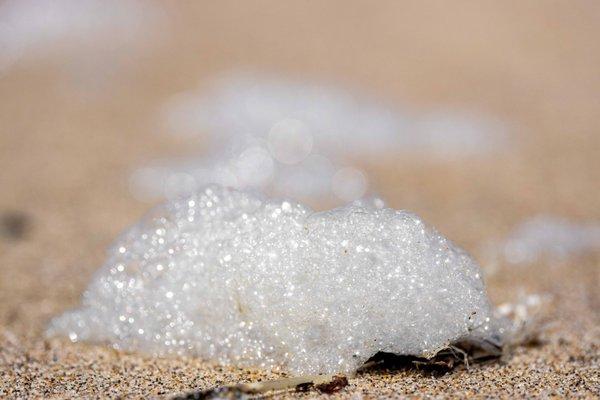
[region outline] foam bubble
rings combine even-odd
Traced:
[[[313,140],[309,127],[305,125],[302,121],[295,119],[284,119],[274,124],[269,133],[269,148],[273,157],[283,164],[296,164],[302,161],[312,152]]]
[[[332,181],[332,189],[337,197],[347,202],[359,199],[366,193],[367,187],[367,180],[365,175],[361,170],[351,167],[346,167],[337,171],[334,175]]]

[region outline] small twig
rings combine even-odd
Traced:
[[[312,376],[305,376],[285,378],[278,379],[260,382],[244,383],[200,391],[191,392],[183,395],[174,397],[174,400],[208,399],[215,398],[228,398],[235,399],[247,394],[259,394],[274,391],[296,389],[302,391],[306,391],[313,387],[320,391],[327,393],[332,393],[340,390],[348,384],[347,378],[343,376],[323,375],[316,375]]]

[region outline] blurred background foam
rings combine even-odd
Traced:
[[[238,72],[220,76],[210,85],[174,95],[165,102],[160,111],[162,125],[167,133],[187,138],[208,137],[209,150],[187,159],[162,160],[136,170],[132,176],[132,192],[138,199],[152,199],[190,193],[207,184],[213,183],[240,188],[250,188],[302,200],[336,199],[342,202],[357,200],[368,192],[369,178],[355,163],[360,160],[374,160],[383,156],[406,154],[425,160],[449,161],[466,157],[485,157],[505,150],[509,144],[509,124],[481,113],[447,109],[416,111],[391,105],[366,94],[335,86],[246,72]]]
[[[66,79],[72,84],[81,85],[80,90],[99,90],[103,86],[127,73],[128,64],[153,45],[160,37],[157,33],[165,29],[166,23],[158,5],[151,1],[129,0],[8,0],[0,3],[0,76],[13,68],[47,61],[54,58],[56,63],[63,69]]]

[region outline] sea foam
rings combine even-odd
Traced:
[[[516,226],[500,246],[499,251],[505,260],[513,264],[530,264],[541,260],[553,263],[564,261],[576,256],[600,250],[600,224],[592,222],[582,223],[571,221],[565,218],[548,215],[539,215],[528,218]]]
[[[227,74],[208,85],[177,94],[167,100],[159,113],[162,125],[169,134],[201,139],[209,148],[187,158],[151,162],[135,171],[131,177],[131,187],[135,197],[145,200],[176,197],[182,194],[189,194],[208,184],[217,184],[246,190],[253,189],[275,196],[289,197],[314,204],[325,202],[340,204],[353,201],[375,190],[369,177],[357,160],[367,163],[382,159],[412,156],[421,161],[447,161],[459,158],[491,154],[508,146],[508,125],[494,118],[473,112],[447,109],[422,111],[412,111],[362,93],[333,85],[257,74],[239,72]]]
[[[269,199],[236,190],[210,186],[192,196],[168,202],[156,208],[122,235],[109,250],[105,264],[95,275],[84,294],[81,306],[53,320],[49,329],[49,334],[65,334],[73,341],[109,342],[117,349],[144,351],[151,354],[197,356],[225,364],[279,369],[300,374],[353,372],[378,352],[429,357],[451,344],[465,340],[498,342],[503,332],[493,315],[478,265],[470,256],[412,213],[388,208],[378,199],[365,200],[326,212],[316,212],[294,201]]]

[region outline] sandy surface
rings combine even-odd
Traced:
[[[365,166],[375,178],[378,191],[395,207],[414,210],[485,263],[483,244],[501,237],[524,217],[539,213],[550,213],[584,221],[600,220],[600,41],[600,8],[596,2],[458,2],[451,9],[441,3],[399,2],[278,3],[256,2],[246,8],[229,1],[206,7],[183,4],[168,12],[173,23],[165,40],[153,51],[133,60],[128,75],[100,90],[69,79],[61,58],[36,60],[8,71],[0,79],[0,309],[0,398],[153,397],[224,384],[276,377],[268,372],[216,366],[198,359],[158,359],[139,354],[125,354],[101,345],[72,344],[62,338],[44,339],[43,330],[51,317],[76,304],[92,273],[102,263],[104,250],[120,231],[137,220],[150,205],[135,201],[128,192],[127,172],[148,159],[189,151],[187,142],[176,143],[158,133],[156,111],[166,96],[194,86],[220,71],[242,67],[314,77],[362,87],[391,100],[423,107],[470,107],[497,115],[515,123],[515,147],[493,157],[442,162],[391,156]],[[455,370],[438,378],[415,370],[374,369],[357,376],[336,396],[485,397],[578,396],[591,398],[600,395],[600,254],[587,254],[559,264],[546,262],[524,267],[501,265],[486,277],[493,302],[516,301],[522,293],[546,293],[552,300],[539,316],[542,327],[537,345],[518,347],[499,361]],[[14,213],[25,219],[23,234],[15,233]],[[317,396],[310,392],[287,396]]]

